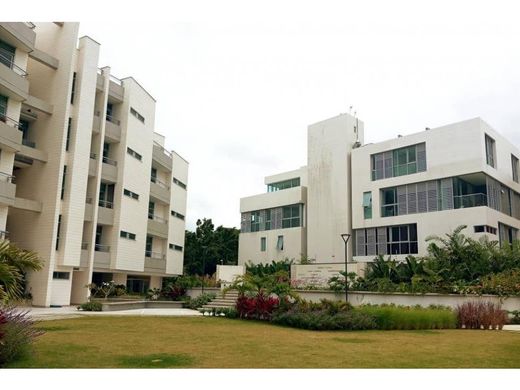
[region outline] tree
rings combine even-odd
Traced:
[[[24,293],[25,285],[25,275],[27,271],[39,271],[44,265],[35,252],[27,251],[19,248],[15,245],[5,240],[0,242],[0,301],[5,303],[11,300],[22,298]]]
[[[233,265],[237,264],[238,258],[238,244],[239,230],[235,228],[228,228],[220,226],[215,229],[211,219],[196,220],[196,232],[186,231],[185,242],[184,267],[185,273],[190,274],[213,274],[216,270],[216,265],[221,263],[225,265]]]

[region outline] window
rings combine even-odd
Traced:
[[[371,219],[372,217],[372,193],[370,192],[364,192],[363,197],[363,199],[364,219]]]
[[[260,215],[260,211],[255,211],[251,213],[251,232],[256,232],[260,231],[260,222],[261,220]]]
[[[70,273],[68,272],[53,272],[53,279],[68,280],[69,280],[70,277]]]
[[[267,209],[266,211],[265,209],[265,224],[264,226],[265,230],[271,230],[271,209]]]
[[[171,215],[178,218],[182,220],[185,220],[185,216],[175,211],[171,210]]]
[[[177,245],[170,243],[169,246],[170,249],[180,251],[182,252],[183,248],[182,246]]]
[[[127,153],[133,157],[140,161],[142,161],[142,156],[138,153],[129,147],[127,147]]]
[[[513,155],[511,155],[512,169],[512,177],[514,182],[519,183],[519,159]]]
[[[130,111],[130,113],[137,118],[137,119],[143,123],[145,123],[145,118],[141,115],[133,108],[131,106]]]
[[[132,240],[136,240],[136,235],[133,233],[128,232],[120,230],[120,237]]]
[[[137,200],[139,199],[139,195],[133,192],[126,189],[124,189],[124,195],[125,195],[134,199]]]
[[[155,211],[155,203],[153,202],[149,202],[148,215],[148,219],[154,219]]]
[[[10,45],[3,41],[0,41],[0,63],[12,69],[13,68],[16,49],[16,48]]]
[[[408,225],[394,226],[388,228],[387,233],[388,240],[387,247],[387,254],[414,254],[418,253],[417,238],[417,233],[416,224]]]
[[[151,182],[156,183],[157,181],[157,169],[152,167],[151,170]]]
[[[74,104],[75,92],[76,85],[76,81],[77,75],[75,71],[73,74],[72,82],[71,95],[70,103],[73,104]]]
[[[425,143],[419,144],[397,149],[375,154],[371,156],[371,175],[373,181],[387,178],[401,176],[426,171],[426,152]]]
[[[152,236],[148,236],[146,237],[145,252],[145,257],[152,257],[153,239],[153,237]]]
[[[61,200],[63,200],[64,196],[65,186],[67,171],[67,165],[64,165],[63,172],[62,180],[61,195]]]
[[[489,137],[486,133],[485,138],[486,159],[487,164],[494,168],[496,168],[495,151],[495,141],[490,137]]]
[[[62,215],[60,214],[58,219],[57,232],[55,247],[56,250],[58,250],[59,246],[60,237],[61,223],[62,219]]]
[[[518,240],[518,229],[501,223],[500,222],[498,226],[499,234],[499,241],[501,246],[514,244],[513,243],[513,241]]]
[[[495,235],[497,234],[497,228],[486,225],[477,225],[475,226],[474,227],[474,232],[477,233],[489,233]]]
[[[398,215],[397,191],[395,187],[381,190],[381,216],[383,217],[394,216]]]
[[[300,205],[283,206],[282,210],[282,228],[286,228],[299,227],[300,225]]]
[[[261,237],[260,244],[260,250],[263,252],[267,251],[266,250],[266,237]]]
[[[295,178],[275,183],[272,183],[268,184],[268,192],[275,192],[281,190],[287,189],[300,186],[300,178],[298,177],[299,178]]]
[[[109,159],[110,149],[110,144],[105,142],[103,144],[103,151],[102,155],[103,157],[103,161],[105,161],[108,157]]]
[[[100,184],[100,188],[98,206],[108,208],[112,209],[113,207],[114,193],[115,185],[102,182]]]
[[[277,241],[277,250],[283,251],[284,247],[284,237],[282,236],[278,236]]]
[[[186,184],[185,184],[179,180],[177,178],[173,177],[173,183],[177,184],[179,186],[184,189],[188,188],[187,187]]]
[[[71,134],[72,118],[69,117],[68,120],[67,135],[65,149],[67,151],[69,150],[69,146],[70,142]]]
[[[2,95],[0,95],[0,121],[1,121],[5,122],[6,120],[7,107],[8,99],[6,96]]]
[[[113,103],[107,102],[106,113],[106,120],[110,122],[113,122]]]
[[[371,256],[391,254],[395,255],[408,254],[418,254],[417,224],[409,224],[407,225],[402,225],[362,229],[355,230],[355,256]]]

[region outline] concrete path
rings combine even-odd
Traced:
[[[202,314],[195,310],[180,308],[138,309],[104,312],[98,312],[78,311],[75,306],[65,306],[67,307],[55,308],[48,308],[28,307],[20,308],[20,310],[28,311],[31,317],[36,320],[52,320],[72,318],[76,318],[84,316],[177,316],[201,316]]]
[[[505,325],[503,328],[503,330],[518,331],[520,331],[520,325]]]

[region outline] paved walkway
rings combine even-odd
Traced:
[[[67,306],[59,308],[45,308],[31,307],[21,308],[19,309],[27,310],[32,318],[38,320],[51,320],[72,318],[76,318],[84,316],[201,316],[202,314],[195,310],[180,308],[161,308],[157,309],[153,308],[127,310],[103,312],[98,312],[78,311],[75,306]]]

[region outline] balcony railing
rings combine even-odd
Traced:
[[[103,156],[102,160],[104,164],[105,163],[113,166],[117,166],[117,161],[115,160],[113,160],[107,157]]]
[[[165,256],[166,257],[164,253],[151,251],[145,251],[145,257],[157,259],[160,259],[165,260]]]
[[[114,76],[110,75],[110,81],[112,81],[116,84],[120,86],[122,86],[122,81]]]
[[[15,176],[2,172],[0,172],[0,181],[11,183],[14,183],[15,181]]]
[[[160,217],[152,213],[149,213],[148,215],[148,219],[156,221],[164,224],[168,223],[168,220],[162,217]]]
[[[171,189],[170,188],[167,184],[161,181],[155,177],[152,176],[150,180],[151,180],[152,183],[154,183],[167,190]]]
[[[484,206],[487,206],[487,195],[483,193],[477,193],[473,194],[461,195],[454,196],[454,209],[464,208]]]
[[[3,122],[10,126],[15,128],[20,129],[21,126],[19,122],[13,119],[2,113],[0,113],[0,122]]]
[[[88,249],[88,245],[90,244],[87,243],[83,243],[81,244],[81,248],[82,250],[86,250]]]
[[[113,207],[113,202],[105,200],[100,199],[98,203],[99,207],[102,207],[112,209]]]
[[[107,245],[95,244],[95,251],[100,252],[110,252],[110,246]]]
[[[29,147],[34,148],[36,148],[36,143],[32,141],[26,139],[22,139],[22,144]]]
[[[9,233],[8,231],[0,230],[0,239],[3,239],[4,240],[9,238]]]
[[[106,114],[106,120],[114,124],[119,126],[120,124],[120,120],[113,117],[112,115]]]
[[[154,140],[154,145],[162,150],[163,153],[170,158],[172,158],[172,153],[167,150],[161,145],[155,141]]]
[[[1,63],[6,66],[13,70],[14,72],[24,78],[28,76],[28,73],[14,63],[14,57],[11,52],[8,51],[2,48],[0,48],[0,63]]]

